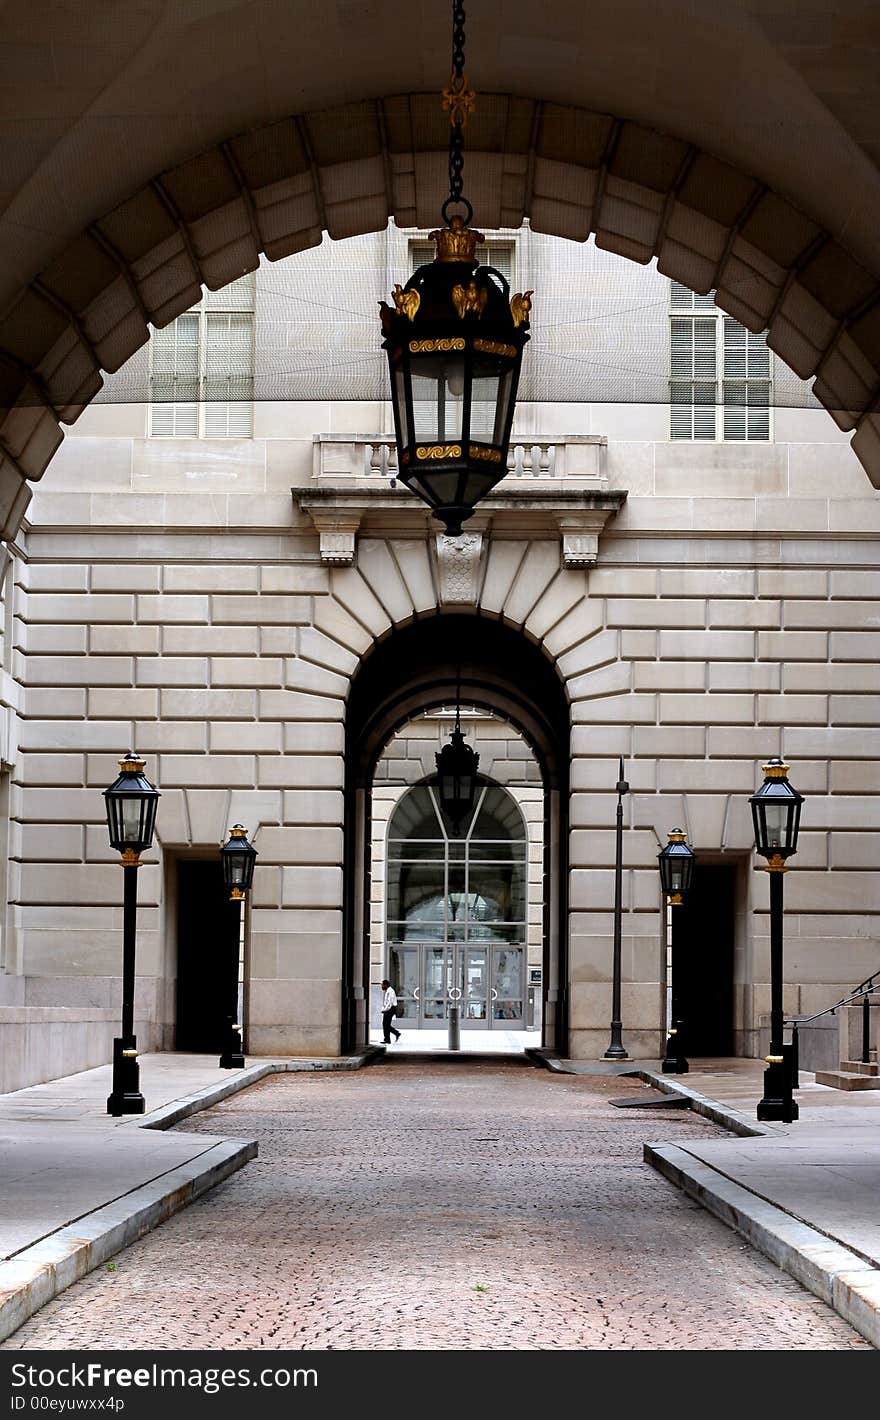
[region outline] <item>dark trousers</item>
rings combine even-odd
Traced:
[[[385,1043],[390,1043],[391,1039],[391,1031],[398,1039],[401,1033],[391,1024],[396,1010],[392,1007],[382,1013],[383,1038]]]

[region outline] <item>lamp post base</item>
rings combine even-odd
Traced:
[[[799,1108],[792,1095],[792,1081],[790,1059],[787,1058],[780,1062],[769,1063],[764,1074],[764,1094],[757,1106],[756,1114],[759,1121],[792,1123],[799,1118]],[[782,1047],[786,1052],[791,1047]]]
[[[669,1074],[685,1074],[689,1072],[689,1063],[684,1054],[681,1047],[681,1037],[679,1029],[672,1029],[667,1037],[664,1059],[661,1064],[662,1073]]]
[[[107,1113],[114,1117],[131,1114],[143,1114],[145,1110],[145,1100],[139,1089],[139,1070],[135,1036],[114,1038],[113,1049],[113,1062],[112,1089],[107,1101]]]
[[[611,1040],[609,1046],[604,1053],[603,1059],[614,1060],[625,1060],[630,1058],[620,1039],[621,1027],[620,1023],[612,1023],[611,1036]]]
[[[245,1061],[240,1030],[229,1022],[227,1045],[219,1059],[219,1068],[229,1069],[234,1068],[244,1068]]]

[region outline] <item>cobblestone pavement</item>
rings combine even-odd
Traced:
[[[642,1162],[642,1143],[716,1137],[723,1131],[687,1112],[616,1110],[607,1101],[646,1088],[633,1080],[552,1075],[524,1064],[391,1061],[354,1073],[275,1076],[180,1126],[183,1130],[260,1138],[260,1156],[241,1172],[117,1257],[114,1270],[98,1270],[48,1305],[5,1343],[5,1349],[326,1348],[871,1349],[846,1323]]]

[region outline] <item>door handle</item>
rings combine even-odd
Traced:
[[[420,988],[413,988],[413,996],[416,1001],[420,1001],[420,993],[419,995]]]
[[[461,989],[456,987],[451,987],[449,990],[449,996],[451,1000],[456,1001],[460,1000],[462,995]]]
[[[491,996],[493,1001],[498,999],[498,993],[497,989],[493,987],[491,990]]]

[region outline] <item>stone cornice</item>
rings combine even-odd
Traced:
[[[555,532],[561,535],[563,564],[568,567],[586,567],[597,561],[599,537],[609,520],[615,516],[627,498],[626,490],[579,490],[566,487],[518,487],[497,492],[481,501],[477,514],[467,523],[467,531],[486,531],[490,526],[513,534]],[[407,491],[331,485],[292,487],[293,502],[309,515],[319,535],[322,562],[342,565],[354,562],[358,531],[388,529],[397,534],[423,535],[437,529],[429,509]]]

